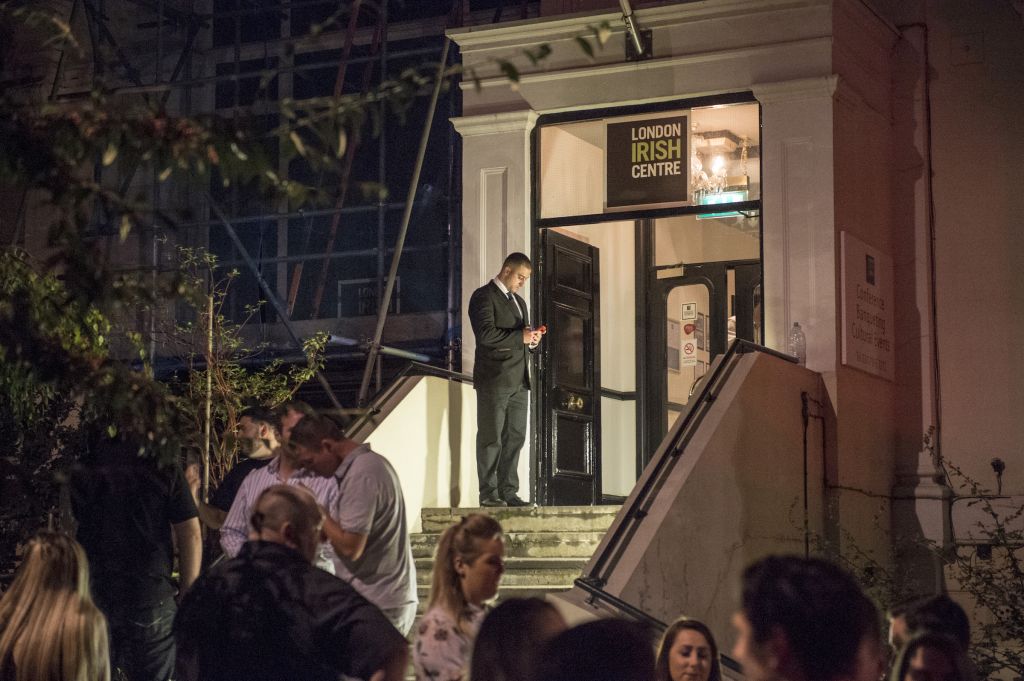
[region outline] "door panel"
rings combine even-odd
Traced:
[[[656,269],[649,274],[646,330],[649,344],[648,359],[645,370],[645,410],[652,418],[638,426],[646,428],[644,464],[650,459],[669,428],[671,419],[680,414],[685,403],[670,397],[671,372],[666,356],[668,321],[676,314],[674,305],[669,307],[672,292],[683,288],[698,287],[707,291],[707,311],[704,322],[704,345],[707,351],[699,359],[708,365],[727,349],[729,318],[729,284],[731,271],[734,290],[735,333],[738,338],[757,340],[760,327],[760,298],[761,264],[756,261],[731,261],[683,265],[683,276],[658,278]],[[682,314],[680,310],[678,317],[682,323]]]
[[[541,284],[538,323],[547,323],[548,331],[541,345],[536,396],[538,412],[538,499],[545,505],[593,505],[600,501],[600,440],[596,426],[600,419],[599,328],[599,292],[598,249],[585,243],[546,229],[542,234]]]
[[[760,314],[761,302],[761,290],[762,266],[758,263],[741,265],[734,267],[735,293],[734,314],[736,318],[736,334],[738,338],[761,344],[762,340],[760,332],[761,326]]]

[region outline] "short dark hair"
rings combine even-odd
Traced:
[[[970,622],[963,608],[945,594],[919,597],[899,604],[890,609],[889,615],[893,618],[902,617],[906,621],[908,638],[926,631],[948,635],[959,643],[965,651],[970,645]]]
[[[513,252],[506,257],[502,265],[502,271],[506,268],[510,268],[514,269],[523,266],[532,269],[532,264],[530,259],[526,254],[519,252]]]
[[[290,435],[290,442],[307,447],[314,447],[319,445],[323,439],[339,441],[344,437],[341,429],[332,419],[319,415],[308,415],[299,420],[293,428]]]
[[[684,630],[693,630],[704,636],[710,648],[711,658],[710,671],[707,681],[721,681],[721,673],[718,647],[713,635],[708,627],[703,623],[697,620],[683,618],[678,620],[668,627],[663,635],[657,654],[655,668],[655,681],[670,681],[671,677],[669,671],[669,654],[679,633]]]
[[[288,411],[293,411],[301,414],[304,416],[311,416],[316,414],[316,410],[306,402],[296,399],[290,399],[279,405],[276,410],[279,419],[287,414]]]
[[[615,679],[619,681],[651,681],[654,673],[654,655],[651,637],[646,629],[636,622],[619,619],[600,619],[582,624],[564,632],[547,643],[540,656],[537,666],[536,681],[592,681],[596,679]]]
[[[512,681],[533,681],[541,650],[552,635],[544,625],[545,617],[564,623],[558,610],[550,603],[538,597],[505,599],[485,617],[473,644],[469,678],[474,679]]]
[[[261,406],[251,406],[242,410],[239,414],[239,420],[242,418],[248,418],[253,421],[263,423],[272,428],[276,433],[280,433],[281,427],[280,419],[278,415],[274,410]]]
[[[966,655],[966,651],[957,640],[947,635],[935,632],[924,632],[912,637],[900,652],[895,663],[890,678],[902,680],[906,675],[912,659],[917,650],[921,648],[930,648],[939,652],[945,656],[953,672],[953,681],[973,681],[975,677],[973,668]]]
[[[870,637],[880,641],[880,629],[877,610],[850,574],[826,560],[793,556],[769,556],[754,563],[744,571],[742,581],[742,609],[750,624],[754,640],[762,645],[779,630],[786,636],[790,649],[806,678],[828,681],[854,673],[861,642]]]

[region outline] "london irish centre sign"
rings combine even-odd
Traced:
[[[608,123],[606,133],[606,208],[619,210],[642,207],[663,207],[681,205],[688,200],[689,177],[689,157],[688,146],[689,134],[688,115],[673,116]]]

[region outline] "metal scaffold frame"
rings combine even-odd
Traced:
[[[444,28],[464,22],[484,23],[502,20],[503,5],[519,4],[519,18],[527,16],[528,1],[509,0],[474,13],[469,0],[454,0],[449,14],[418,21],[389,23],[387,0],[282,0],[272,3],[235,3],[226,9],[218,0],[129,0],[124,4],[104,0],[71,0],[72,14],[85,22],[91,47],[91,87],[65,88],[62,80],[67,72],[62,58],[50,89],[51,99],[75,99],[97,87],[121,97],[140,97],[147,106],[189,116],[211,110],[238,117],[252,110],[266,112],[268,102],[294,95],[295,76],[337,66],[333,94],[343,94],[348,66],[363,66],[359,86],[365,91],[388,74],[392,63],[444,53],[438,73],[443,73],[448,60]],[[368,398],[371,372],[379,391],[382,381],[380,354],[396,354],[380,342],[402,254],[444,249],[446,296],[444,345],[447,369],[458,368],[452,341],[458,311],[459,207],[449,198],[446,238],[442,244],[403,246],[433,113],[431,108],[411,186],[404,201],[380,200],[371,205],[345,205],[353,175],[353,161],[361,140],[353,140],[347,149],[333,207],[325,209],[292,209],[271,205],[258,216],[245,214],[235,187],[219,203],[209,192],[186,187],[162,191],[159,177],[137,177],[137,167],[123,168],[116,182],[122,191],[143,187],[159,209],[172,209],[182,204],[202,207],[197,218],[180,224],[177,235],[190,245],[210,245],[210,231],[223,228],[233,244],[220,263],[226,267],[243,264],[257,281],[281,324],[287,327],[293,343],[301,344],[291,321],[302,286],[304,264],[321,266],[312,298],[312,319],[319,319],[331,263],[353,258],[375,258],[378,323],[373,337],[360,343],[369,356],[359,395],[361,404]],[[348,216],[376,214],[376,245],[368,248],[335,248]],[[292,32],[293,11],[332,8],[345,30],[327,30],[314,37]],[[157,226],[140,235],[138,268],[153,271],[154,281],[167,253]],[[277,224],[277,250],[247,252],[239,234],[262,224]],[[262,88],[275,78],[277,93],[253,104],[242,101],[242,84],[249,79],[260,79]],[[389,175],[387,125],[372,142],[378,157],[376,182],[385,186]],[[458,180],[457,138],[449,131],[447,170],[450,197],[456,196]],[[330,228],[324,249],[314,248],[310,235],[313,219],[330,217]],[[242,33],[253,29],[255,17],[276,16],[277,28],[261,39]],[[387,236],[388,211],[403,210],[403,223],[397,245]],[[300,252],[288,249],[288,233],[296,231],[296,220],[306,228]],[[155,312],[139,324],[150,332],[152,355],[156,356]],[[299,59],[295,56],[341,50],[340,59]],[[103,215],[94,216],[98,235],[112,241]],[[218,86],[232,98],[228,107],[217,107]],[[323,375],[320,380],[336,409],[341,406]],[[455,95],[449,96],[447,116],[457,115]],[[214,32],[224,33],[234,28],[231,41],[215,40]],[[267,281],[264,268],[278,268],[276,281]],[[102,182],[105,170],[98,159],[94,176]],[[437,47],[423,45],[423,38],[438,37]],[[242,63],[262,60],[260,69]],[[369,27],[360,12],[374,19]],[[287,177],[287,163],[281,163],[281,172]]]

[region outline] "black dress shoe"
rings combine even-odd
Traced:
[[[503,500],[499,498],[495,497],[485,497],[480,500],[480,507],[505,507],[509,505]]]
[[[504,498],[504,502],[507,506],[512,507],[529,507],[534,505],[530,502],[526,501],[513,494],[513,495]]]

